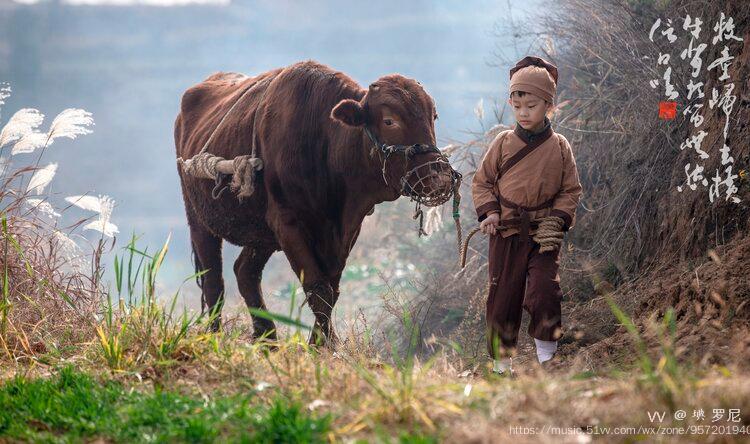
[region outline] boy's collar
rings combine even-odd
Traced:
[[[548,117],[545,116],[544,124],[542,128],[536,132],[532,132],[521,127],[517,122],[514,129],[515,134],[519,136],[525,143],[530,144],[535,140],[540,138],[544,138],[548,137],[548,132],[551,133],[551,123]]]

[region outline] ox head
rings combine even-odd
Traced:
[[[334,107],[331,114],[332,118],[348,126],[361,128],[367,136],[372,155],[378,154],[384,183],[399,194],[407,196],[427,206],[438,206],[449,199],[460,176],[450,165],[447,159],[435,145],[435,131],[434,124],[437,114],[434,102],[417,81],[396,74],[382,77],[373,83],[360,101],[349,99],[343,100]]]

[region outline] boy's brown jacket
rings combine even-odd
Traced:
[[[516,129],[505,131],[497,135],[491,144],[473,178],[472,185],[472,195],[478,218],[480,222],[491,212],[499,210],[501,221],[519,216],[517,211],[500,203],[498,193],[511,202],[526,207],[537,206],[554,197],[551,207],[528,212],[531,220],[550,215],[559,216],[564,220],[563,230],[567,231],[575,225],[575,212],[582,193],[582,187],[580,183],[575,161],[570,144],[564,136],[553,132],[551,136],[503,174],[500,174],[502,164],[528,144],[523,138],[528,136],[516,124]],[[503,238],[520,232],[517,226],[499,231]],[[529,231],[530,235],[536,234],[537,229],[532,226]]]

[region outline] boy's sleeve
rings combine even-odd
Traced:
[[[575,160],[570,144],[565,137],[561,137],[563,142],[562,146],[563,166],[563,175],[561,188],[554,201],[550,215],[561,217],[564,221],[563,231],[567,231],[574,227],[576,219],[575,215],[577,206],[582,195],[582,187],[580,182]]]
[[[497,135],[488,148],[478,168],[473,177],[472,184],[472,196],[478,219],[480,222],[486,218],[489,213],[494,212],[500,212],[501,208],[493,192],[499,169],[500,156],[501,152],[502,133]]]

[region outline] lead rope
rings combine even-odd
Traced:
[[[462,180],[460,175],[456,181],[453,195],[452,214],[455,223],[457,239],[457,244],[459,255],[461,255],[462,239],[462,228],[460,220],[460,202],[461,198],[460,193],[460,188]]]
[[[480,231],[480,227],[474,227],[469,233],[463,245],[459,242],[459,253],[461,269],[465,268],[466,260],[466,255],[469,242],[476,233]]]
[[[415,220],[419,217],[418,230],[418,236],[420,237],[427,234],[423,229],[424,223],[424,214],[421,208],[421,203],[418,201],[416,201],[415,210],[413,217]]]

